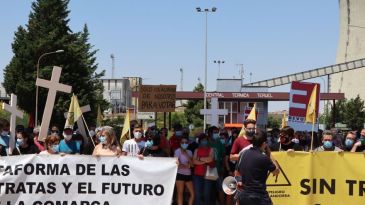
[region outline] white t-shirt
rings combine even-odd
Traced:
[[[45,155],[50,155],[50,153],[46,150],[42,151],[38,154]]]
[[[144,147],[144,142],[142,141],[138,143],[133,139],[129,139],[124,142],[122,147],[122,151],[127,153],[127,156],[137,156],[137,154],[139,154],[141,149]]]

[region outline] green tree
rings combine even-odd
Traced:
[[[100,78],[104,75],[104,71],[100,73],[96,73],[97,66],[95,55],[97,51],[88,43],[89,37],[88,27],[85,25],[83,31],[74,33],[68,25],[69,21],[68,16],[70,11],[67,8],[69,0],[38,0],[32,3],[32,10],[29,16],[28,24],[24,27],[20,25],[15,33],[14,41],[12,45],[14,56],[4,70],[4,81],[3,85],[8,93],[15,93],[18,97],[18,106],[28,113],[34,114],[35,106],[35,90],[36,68],[38,59],[42,54],[62,49],[64,53],[48,55],[41,59],[39,73],[39,77],[45,79],[50,79],[53,66],[56,65],[62,67],[62,72],[60,82],[72,86],[72,92],[77,95],[81,106],[89,104],[94,112],[89,113],[85,116],[89,124],[95,124],[97,105],[100,104],[103,110],[108,106],[107,102],[103,99],[102,94],[103,88]],[[51,123],[62,127],[65,120],[62,114],[68,110],[71,94],[65,94],[58,91]],[[39,93],[38,120],[41,120],[47,96],[48,89],[39,88]]]
[[[280,130],[281,124],[281,118],[277,116],[271,115],[269,115],[268,118],[268,128],[279,128]]]
[[[348,100],[346,104],[344,106],[344,110],[345,112],[343,114],[344,118],[343,122],[350,128],[353,130],[358,130],[362,128],[365,120],[364,101],[361,99],[359,95],[356,98]]]
[[[203,109],[204,107],[204,102],[201,100],[188,100],[186,104],[185,105],[186,109],[185,110],[185,115],[188,123],[191,124],[192,124],[196,127],[202,127],[203,125],[204,116],[200,114],[200,109]],[[194,92],[204,92],[204,86],[200,83],[198,83],[195,87],[193,91]]]
[[[326,125],[326,129],[327,128],[335,127],[333,125],[333,116],[334,118],[334,122],[336,123],[340,123],[347,124],[347,127],[351,128],[353,130],[357,130],[362,128],[365,121],[364,101],[358,96],[357,97],[352,99],[348,100],[347,99],[338,101],[335,104],[335,111],[333,105],[331,105],[331,109],[328,114],[326,111],[321,117],[322,122],[324,121]]]
[[[173,112],[175,113],[172,113],[171,119],[172,125],[179,124],[180,124],[184,127],[188,127],[189,124],[188,123],[187,118],[185,114],[186,113]]]

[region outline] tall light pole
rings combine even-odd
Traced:
[[[63,50],[56,50],[56,51],[44,53],[38,58],[37,65],[36,79],[39,78],[39,71],[40,65],[40,61],[44,56],[52,54],[61,53],[65,51]],[[38,126],[38,100],[39,88],[36,84],[36,97],[35,114],[35,127]]]
[[[180,90],[183,91],[183,68],[180,68],[181,77],[180,80]]]
[[[206,109],[207,100],[206,96],[207,88],[207,52],[208,38],[207,40],[208,34],[208,13],[212,12],[210,13],[216,12],[217,8],[215,7],[214,6],[211,10],[209,9],[205,9],[203,10],[199,7],[196,8],[196,9],[198,13],[203,12],[205,13],[205,75],[204,92],[204,109]],[[206,129],[206,115],[204,115],[204,120],[203,125],[204,133]]]
[[[225,61],[223,60],[213,60],[215,61],[213,62],[218,64],[218,78],[220,78],[220,65],[225,63]]]

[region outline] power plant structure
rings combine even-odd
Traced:
[[[336,61],[337,64],[343,63],[365,58],[365,1],[361,0],[339,0],[340,27],[339,32],[340,32],[338,46]],[[329,92],[344,92],[347,99],[354,98],[358,95],[363,99],[365,99],[365,86],[363,86],[365,77],[365,67],[357,69],[330,75],[329,82]]]

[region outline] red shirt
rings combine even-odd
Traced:
[[[160,136],[160,148],[164,149],[169,147],[168,142],[165,136]]]
[[[238,137],[234,142],[232,146],[231,153],[232,154],[238,154],[242,149],[251,144],[251,142],[250,142],[244,137]]]
[[[194,174],[197,176],[205,176],[206,168],[207,165],[206,164],[202,164],[200,165],[195,165],[194,168]],[[211,148],[209,147],[201,147],[197,149],[197,157],[200,158],[205,157],[209,157],[209,155]]]
[[[180,146],[180,144],[181,138],[177,137],[174,135],[169,139],[169,144],[172,151],[171,153],[173,154],[177,148],[178,149]]]

